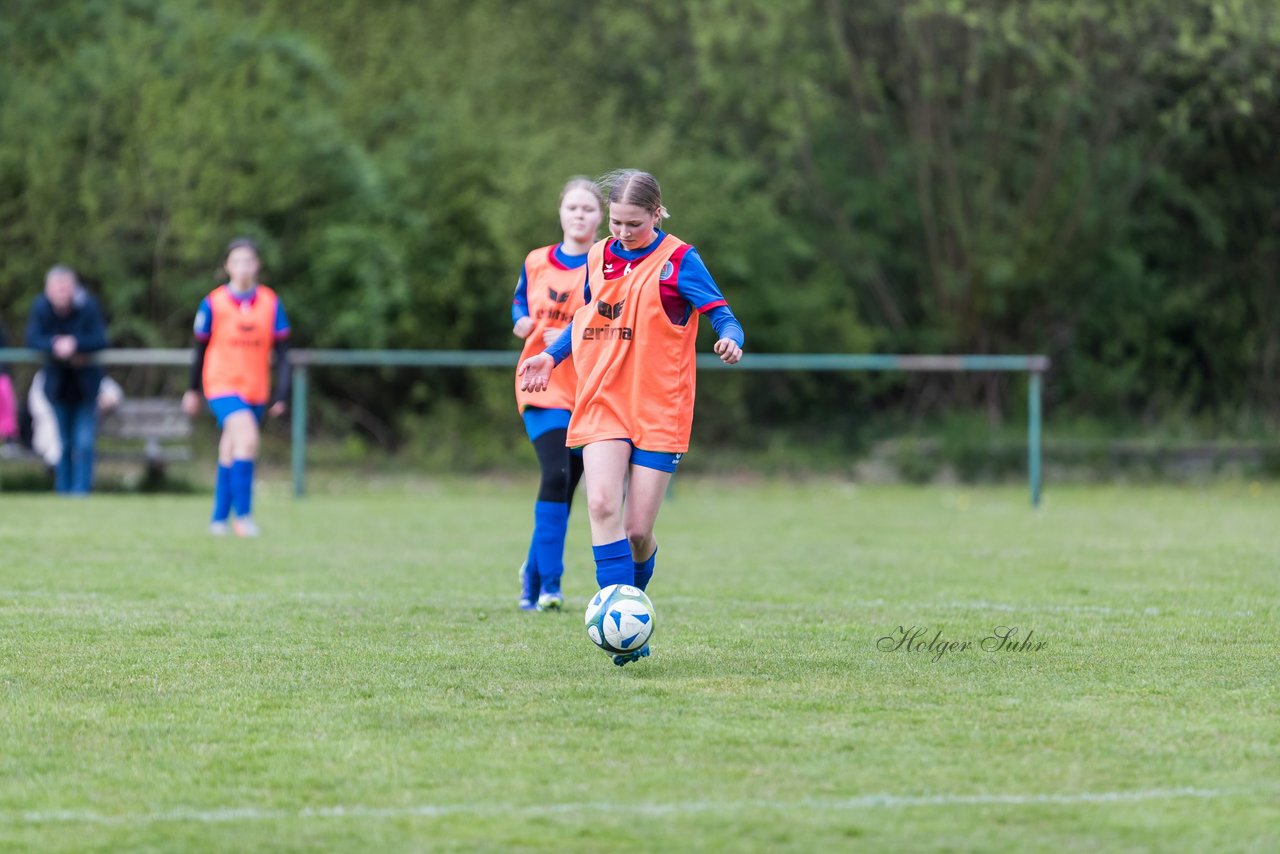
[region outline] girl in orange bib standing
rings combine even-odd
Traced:
[[[534,529],[526,559],[521,568],[520,609],[542,611],[559,610],[563,605],[561,586],[564,546],[572,498],[583,471],[581,454],[567,448],[566,437],[576,390],[576,376],[570,363],[556,373],[546,390],[537,394],[522,390],[519,376],[515,380],[517,406],[540,464],[541,481],[534,509]],[[542,351],[563,332],[582,303],[587,252],[595,240],[603,215],[603,199],[597,186],[589,178],[572,178],[561,191],[559,212],[563,235],[563,242],[533,250],[525,258],[512,303],[513,334],[525,340],[521,360]]]
[[[259,254],[253,241],[241,238],[229,244],[223,263],[229,281],[209,293],[201,303],[194,325],[196,342],[189,386],[181,404],[189,417],[198,414],[203,396],[222,431],[219,443],[218,466],[210,533],[223,536],[230,530],[243,537],[255,537],[260,532],[251,514],[255,462],[259,440],[259,424],[266,413],[277,417],[285,412],[290,380],[287,346],[290,328],[282,303],[272,289],[258,282]],[[271,385],[271,361],[274,352],[278,374],[274,394]],[[237,516],[229,526],[232,509]]]
[[[694,248],[658,227],[666,215],[658,182],[647,172],[624,170],[607,175],[610,237],[593,245],[588,254],[584,302],[567,330],[542,353],[525,359],[518,370],[524,392],[545,391],[555,366],[572,354],[577,380],[573,412],[566,435],[569,447],[582,447],[594,555],[599,587],[625,582],[645,590],[653,574],[657,549],[654,525],[670,479],[689,444],[695,394],[695,344],[699,314],[706,314],[718,333],[714,350],[726,364],[736,364],[742,357],[743,331]],[[639,651],[613,657],[620,666],[650,654],[647,645]]]

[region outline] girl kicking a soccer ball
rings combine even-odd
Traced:
[[[593,549],[599,588],[621,583],[645,589],[653,575],[658,548],[653,529],[671,477],[689,445],[695,395],[695,345],[699,314],[706,314],[719,336],[713,351],[729,366],[742,358],[743,331],[694,247],[658,228],[666,213],[657,180],[646,171],[622,170],[605,176],[610,237],[593,245],[588,254],[584,305],[575,312],[570,327],[543,352],[525,359],[518,369],[523,392],[545,392],[555,367],[572,354],[578,380],[566,440],[570,447],[582,447]],[[613,657],[619,666],[650,654],[647,643],[642,649]]]

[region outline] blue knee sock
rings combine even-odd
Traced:
[[[536,554],[531,542],[527,555],[522,580],[521,601],[535,602],[538,597],[541,586]]]
[[[593,553],[596,564],[596,574],[598,586],[602,588],[615,584],[634,584],[635,579],[634,566],[628,542],[626,538],[600,546],[593,546]]]
[[[232,503],[237,516],[242,518],[250,516],[252,512],[252,499],[254,468],[254,460],[234,460],[231,467],[230,480]]]
[[[211,522],[225,522],[229,516],[232,504],[231,476],[232,466],[219,464],[217,470],[212,518]]]
[[[642,591],[646,589],[649,582],[653,575],[656,561],[657,547],[645,562],[634,562],[635,586],[641,589]]]
[[[560,593],[563,568],[563,557],[568,515],[568,503],[539,501],[535,505],[535,524],[533,538],[533,549],[536,555],[542,592],[552,594]]]

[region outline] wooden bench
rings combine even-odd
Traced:
[[[168,463],[191,460],[190,438],[192,433],[192,421],[182,410],[180,400],[175,398],[126,398],[110,413],[101,419],[99,428],[100,447],[98,455],[100,459],[111,461],[135,461],[140,457],[136,451],[130,452],[119,447],[122,443],[142,442],[141,457],[146,464],[149,473],[155,475],[162,473]]]
[[[192,421],[182,412],[180,400],[171,398],[126,398],[114,410],[99,420],[96,454],[98,461],[118,463],[144,463],[147,478],[153,481],[162,477],[169,463],[191,460],[192,453],[189,441],[192,434]],[[0,446],[0,462],[6,461],[45,464],[43,457],[13,441]]]

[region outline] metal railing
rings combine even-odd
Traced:
[[[1042,378],[1051,365],[1048,357],[1040,355],[909,355],[877,354],[778,354],[750,353],[732,370],[854,372],[877,371],[936,372],[1008,372],[1028,374],[1028,480],[1031,504],[1038,507],[1042,493]],[[309,370],[318,367],[498,367],[514,370],[519,355],[515,351],[298,349],[290,352],[290,361],[294,368],[291,408],[291,461],[294,495],[305,495]],[[118,349],[105,351],[99,357],[103,365],[164,366],[189,366],[193,352],[185,349]],[[45,357],[36,351],[14,348],[0,348],[0,363],[39,363]],[[700,370],[729,368],[712,354],[700,354],[696,363]]]

